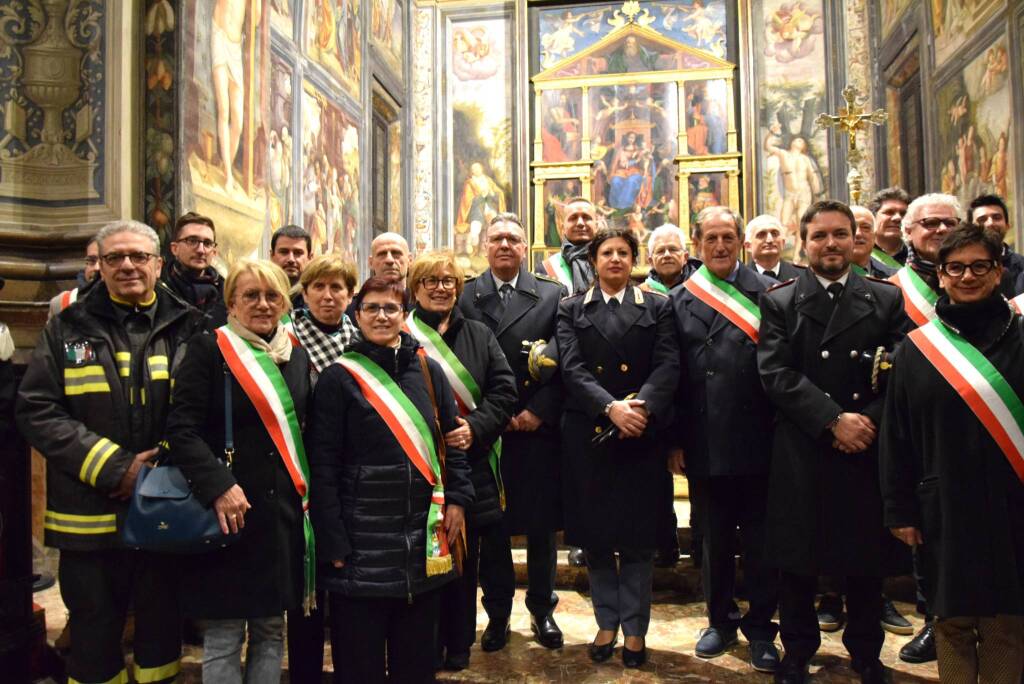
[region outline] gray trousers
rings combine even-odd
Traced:
[[[202,667],[202,678],[204,682],[224,684],[267,684],[279,682],[281,678],[283,652],[284,616],[274,616],[265,618],[204,620],[204,647]],[[241,653],[247,629],[249,635],[244,680],[241,665]]]
[[[653,550],[622,549],[618,550],[618,564],[614,551],[586,549],[586,555],[593,607],[599,629],[617,631],[621,627],[624,636],[642,637],[646,635],[650,619],[653,566]]]

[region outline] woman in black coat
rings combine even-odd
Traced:
[[[190,346],[177,377],[167,431],[172,461],[182,469],[199,501],[216,510],[223,531],[241,535],[230,547],[186,559],[182,593],[186,615],[204,619],[203,680],[240,683],[241,649],[248,623],[249,640],[246,682],[278,681],[282,661],[284,611],[301,607],[310,577],[304,564],[307,541],[301,491],[309,483],[300,433],[309,391],[309,367],[306,352],[293,346],[279,319],[289,306],[287,275],[269,262],[241,261],[231,271],[224,286],[229,321],[213,335],[199,336]],[[273,415],[292,418],[272,426],[293,433],[295,447],[280,448],[258,412],[254,401],[284,410],[272,410]],[[288,391],[278,394],[248,394],[261,380],[270,386],[276,378],[258,361],[270,359]],[[225,394],[230,402],[234,455],[229,464],[223,460],[227,438]],[[296,483],[290,469],[301,478]]]
[[[603,229],[590,244],[589,254],[598,276],[592,289],[560,302],[557,333],[562,378],[568,395],[562,425],[567,543],[585,548],[598,632],[589,653],[597,663],[611,657],[620,625],[624,635],[623,662],[630,667],[639,667],[647,659],[644,639],[649,621],[653,550],[657,547],[658,522],[664,506],[665,448],[659,444],[660,431],[669,427],[679,371],[679,353],[671,304],[665,296],[630,286],[630,274],[639,250],[637,240],[627,229]],[[621,562],[616,570],[615,553]]]
[[[473,488],[463,450],[449,447],[442,469],[437,446],[441,433],[457,429],[457,410],[451,389],[437,363],[423,355],[416,340],[401,331],[409,300],[403,285],[374,276],[363,285],[354,302],[360,335],[339,362],[326,368],[316,386],[307,437],[312,471],[311,509],[321,563],[320,586],[328,589],[333,657],[337,681],[418,683],[433,681],[440,588],[457,577],[447,547],[464,533],[464,508],[473,502]]]
[[[467,553],[461,578],[444,588],[439,636],[439,661],[446,669],[461,670],[468,666],[471,646],[475,640],[478,572],[484,589],[483,604],[490,618],[502,630],[507,630],[515,588],[510,541],[502,526],[503,493],[500,480],[499,448],[497,441],[508,424],[516,399],[515,378],[493,332],[483,323],[466,319],[454,304],[464,285],[464,275],[450,251],[424,253],[412,263],[409,273],[409,288],[417,302],[408,322],[409,330],[446,372],[460,405],[459,427],[445,435],[448,445],[467,451],[476,499],[466,513]],[[480,540],[486,536],[492,542],[486,546],[489,557],[482,556]]]

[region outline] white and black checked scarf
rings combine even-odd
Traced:
[[[311,313],[308,309],[303,308],[293,312],[292,319],[295,334],[301,345],[306,351],[309,357],[311,367],[317,375],[340,357],[352,342],[357,332],[356,328],[347,315],[343,315],[340,329],[337,333],[329,334],[322,331],[316,324]]]

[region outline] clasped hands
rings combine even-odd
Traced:
[[[640,437],[646,429],[648,422],[648,413],[643,399],[625,399],[611,402],[608,415],[613,424],[619,429],[619,439]]]
[[[850,454],[862,452],[868,449],[874,441],[877,435],[877,429],[873,422],[868,416],[857,413],[845,412],[840,414],[838,421],[831,429],[834,438],[832,446],[842,452]]]

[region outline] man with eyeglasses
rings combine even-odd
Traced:
[[[188,211],[176,220],[169,247],[172,257],[168,261],[161,276],[163,283],[186,302],[197,308],[210,318],[209,328],[213,329],[226,323],[227,313],[223,297],[223,277],[212,265],[217,253],[217,247],[214,222],[208,217]]]
[[[750,257],[752,266],[757,273],[781,282],[798,277],[805,268],[781,259],[784,229],[778,218],[769,214],[763,214],[755,217],[748,222],[745,233],[744,248]]]
[[[651,270],[648,277],[640,287],[642,290],[659,292],[666,295],[681,284],[702,265],[698,259],[689,257],[685,244],[687,238],[681,228],[670,223],[666,223],[652,231],[647,241],[647,257]]]
[[[1002,238],[1002,250],[1000,258],[1003,269],[1003,274],[1000,284],[1000,289],[1003,295],[1010,299],[1024,291],[1024,256],[1014,251],[1006,242],[1006,236],[1010,232],[1009,211],[1005,202],[1000,196],[993,194],[983,194],[973,199],[969,205],[967,219],[978,226],[996,231]]]
[[[61,292],[49,301],[48,320],[87,294],[95,283],[99,280],[99,246],[94,236],[87,242],[83,269],[76,276],[77,284],[75,288]]]
[[[121,543],[121,527],[139,471],[165,448],[164,433],[173,377],[190,338],[204,328],[204,315],[157,283],[161,265],[158,236],[150,227],[135,221],[117,221],[97,233],[101,280],[86,297],[48,321],[21,384],[15,418],[23,435],[47,460],[47,503],[44,524],[45,544],[61,549],[59,572],[62,596],[69,613],[70,651],[67,667],[71,682],[128,681],[120,638],[129,604],[135,615],[134,682],[172,681],[179,671],[181,625],[178,612],[177,583],[174,558],[126,548]]]
[[[483,235],[489,267],[488,271],[467,281],[458,304],[465,317],[485,323],[494,333],[515,374],[518,399],[509,425],[503,435],[502,476],[506,492],[505,535],[500,539],[491,534],[481,540],[480,577],[503,577],[503,573],[488,570],[486,565],[511,563],[509,535],[527,535],[528,583],[525,603],[531,615],[531,627],[539,642],[547,648],[559,648],[564,639],[552,615],[558,600],[554,590],[556,559],[555,533],[563,527],[559,430],[564,395],[559,380],[539,383],[530,376],[522,342],[553,339],[559,301],[568,294],[566,287],[553,279],[530,273],[525,264],[527,237],[519,217],[509,212],[494,216]],[[506,645],[509,632],[509,615],[492,617],[480,640],[483,651],[498,651]],[[511,596],[515,587],[501,587]]]
[[[560,250],[536,265],[535,274],[548,276],[565,285],[571,295],[586,291],[590,286],[594,277],[593,268],[588,257],[588,245],[594,238],[597,228],[597,221],[595,207],[591,201],[583,197],[574,197],[565,202],[565,211],[562,228],[562,244]]]
[[[965,222],[946,236],[937,255],[938,273],[943,292],[936,304],[934,320],[910,333],[893,358],[880,437],[880,467],[885,523],[895,537],[914,549],[923,574],[931,580],[930,609],[939,617],[933,622],[941,681],[1019,683],[1024,665],[1024,479],[1021,398],[1024,394],[1024,322],[999,293],[1003,251],[1001,233]]]

